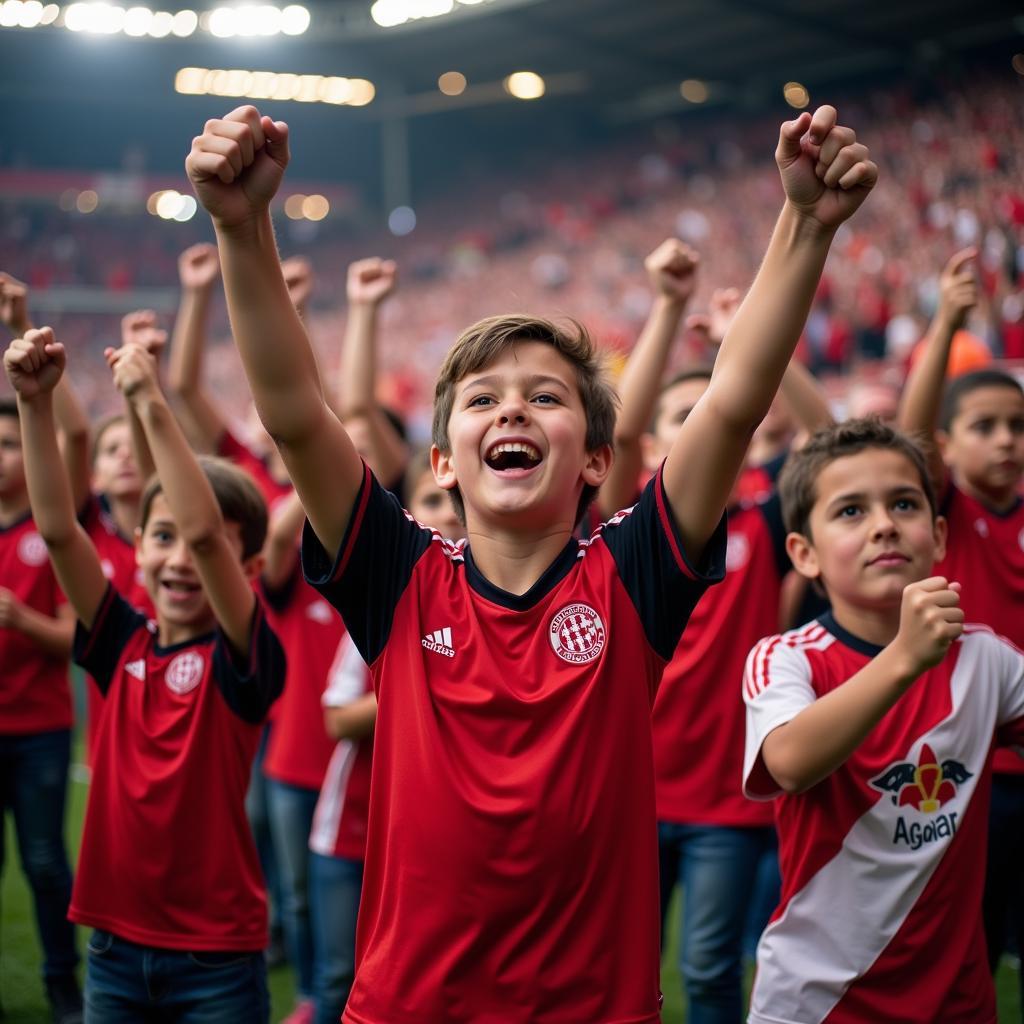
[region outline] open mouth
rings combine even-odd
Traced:
[[[486,464],[494,471],[500,473],[510,473],[518,471],[528,471],[539,465],[542,460],[539,450],[531,444],[524,442],[502,442],[492,446],[487,452],[485,459]]]
[[[161,587],[170,593],[177,596],[189,596],[197,593],[201,590],[201,586],[197,583],[181,581],[165,580],[161,582]]]

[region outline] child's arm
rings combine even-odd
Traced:
[[[54,618],[25,604],[10,590],[0,586],[0,629],[7,628],[16,630],[31,639],[39,650],[53,658],[66,659],[71,656],[75,622],[73,614],[64,614],[67,607],[62,605]]]
[[[157,317],[153,310],[142,310],[130,313],[122,318],[121,327],[122,346],[133,344],[141,346],[158,361],[167,340],[167,332],[157,326]],[[142,425],[135,410],[130,402],[126,401],[125,406],[137,468],[142,482],[147,481],[155,471],[155,466]]]
[[[899,633],[867,666],[828,694],[814,701],[790,720],[767,734],[761,746],[761,760],[771,777],[787,794],[804,792],[840,767],[921,674],[944,659],[951,644],[963,633],[964,612],[959,607],[959,585],[937,576],[908,585],[903,592]]]
[[[299,540],[305,517],[305,513],[298,495],[294,491],[277,504],[268,524],[267,538],[264,547],[264,563],[261,576],[265,587],[270,592],[280,589],[287,583],[296,566],[299,556]]]
[[[610,472],[597,496],[601,516],[609,516],[634,502],[643,465],[641,439],[648,430],[671,348],[677,334],[681,318],[695,288],[699,255],[677,239],[667,239],[645,259],[645,268],[655,293],[654,303],[644,327],[629,357],[619,385],[620,407],[615,426],[615,456]]]
[[[341,355],[337,388],[338,414],[343,423],[351,419],[360,419],[366,424],[368,435],[367,461],[384,486],[391,487],[401,478],[408,460],[408,448],[381,409],[376,398],[378,322],[379,308],[393,292],[396,284],[397,268],[394,261],[369,258],[354,262],[348,267],[347,282],[348,314],[344,344]]]
[[[226,421],[204,388],[202,380],[202,365],[207,331],[206,326],[213,289],[220,271],[217,249],[210,243],[199,243],[185,250],[179,258],[179,277],[182,290],[178,312],[174,326],[168,370],[168,388],[179,403],[187,431],[198,446],[214,450],[227,428]]]
[[[317,538],[328,552],[338,551],[363,480],[363,465],[350,439],[325,400],[314,353],[287,292],[274,239],[269,206],[279,186],[289,158],[287,125],[262,115],[252,106],[241,106],[222,119],[207,121],[203,134],[195,139],[185,165],[200,201],[211,214],[217,235],[229,312],[235,338],[261,420],[280,450]]]
[[[724,509],[754,430],[768,410],[803,328],[835,230],[857,209],[877,180],[877,169],[852,129],[836,125],[836,111],[828,105],[782,125],[776,156],[787,198],[759,271],[722,344],[709,387],[680,430],[664,467],[663,485],[690,560],[698,560]]]
[[[945,378],[953,337],[963,325],[969,312],[977,302],[978,295],[976,277],[969,265],[977,256],[976,249],[968,248],[956,253],[945,266],[940,277],[940,299],[938,311],[928,330],[923,351],[908,376],[899,408],[899,426],[906,432],[927,439],[931,470],[934,481],[941,483],[946,475],[940,452],[934,442],[945,383]]]
[[[377,702],[375,694],[371,692],[363,695],[347,705],[332,707],[325,707],[324,712],[325,729],[329,737],[336,740],[362,738],[373,733],[377,714]]]
[[[56,430],[53,393],[64,371],[66,357],[63,346],[56,342],[51,328],[30,331],[10,344],[4,355],[5,372],[17,394],[22,436],[26,482],[35,525],[46,545],[59,583],[80,621],[90,630],[108,586],[95,548],[76,518],[76,510],[68,478],[61,462]]]
[[[212,489],[158,385],[155,360],[142,347],[130,345],[117,350],[107,349],[105,355],[112,370],[115,384],[132,406],[143,427],[165,498],[177,528],[187,545],[204,590],[220,627],[236,653],[249,652],[256,598],[231,539]]]
[[[341,641],[328,677],[328,684],[323,696],[325,730],[330,738],[337,740],[348,739],[354,740],[370,735],[374,730],[377,713],[377,701],[374,692],[367,692],[368,670],[350,635],[346,635]]]
[[[314,280],[311,264],[303,257],[297,256],[283,260],[281,266],[282,272],[289,295],[299,317],[305,322],[309,299],[312,293]]]

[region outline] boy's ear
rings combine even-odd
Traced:
[[[937,516],[933,524],[935,547],[935,552],[934,561],[939,562],[945,557],[946,551],[946,544],[948,533],[948,523],[945,517],[941,516]]]
[[[786,550],[795,569],[802,576],[811,580],[817,580],[820,576],[820,568],[814,547],[810,539],[800,533],[792,532],[786,536]]]
[[[143,532],[141,527],[137,526],[134,529],[133,534],[135,549],[135,560],[137,566],[141,566],[141,548]]]
[[[248,580],[253,581],[259,579],[265,564],[265,558],[261,551],[253,555],[246,559],[242,562],[242,568],[245,575]]]
[[[442,488],[449,491],[453,490],[457,485],[456,473],[451,451],[445,452],[441,451],[436,445],[432,445],[430,455],[431,468],[437,484]]]
[[[605,444],[594,450],[586,453],[582,476],[585,484],[599,489],[610,472],[613,460],[613,450],[611,445]]]

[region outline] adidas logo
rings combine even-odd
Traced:
[[[125,671],[133,677],[141,681],[145,681],[145,661],[141,659],[129,662],[125,666]]]
[[[453,659],[456,653],[453,647],[451,627],[447,627],[427,634],[421,639],[421,643],[424,648],[434,653],[440,654]]]

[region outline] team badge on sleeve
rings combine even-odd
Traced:
[[[165,671],[165,683],[170,690],[179,695],[187,694],[197,686],[202,677],[205,665],[202,655],[193,651],[186,651],[176,657],[170,662]]]
[[[549,629],[549,640],[554,651],[561,659],[572,664],[583,664],[598,658],[605,644],[606,636],[604,624],[595,610],[586,604],[571,604],[563,608],[553,617]]]

